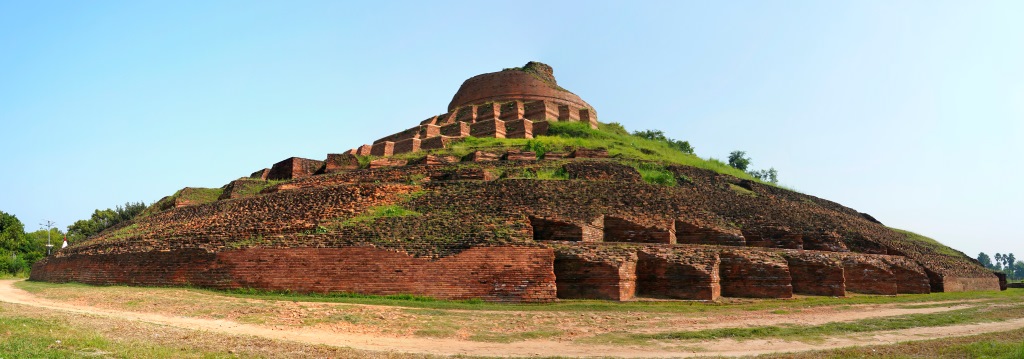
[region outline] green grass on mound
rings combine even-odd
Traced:
[[[905,235],[907,240],[911,241],[928,248],[936,253],[938,253],[955,257],[967,257],[965,254],[943,244],[931,238],[908,231],[890,227],[888,227],[892,230]]]
[[[715,158],[703,159],[695,155],[683,152],[673,147],[668,142],[652,140],[631,135],[615,124],[600,124],[598,129],[592,129],[586,124],[578,122],[565,122],[549,121],[550,127],[546,136],[538,136],[533,139],[513,139],[468,137],[446,149],[402,154],[392,157],[411,160],[421,158],[427,154],[450,155],[461,157],[478,150],[487,151],[496,151],[508,149],[517,149],[537,152],[540,157],[549,152],[570,152],[579,148],[595,149],[601,148],[607,149],[610,156],[621,159],[689,166],[710,170],[744,179],[757,180],[745,172],[734,168]]]

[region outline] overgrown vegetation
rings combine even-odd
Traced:
[[[977,257],[977,261],[983,266],[991,270],[1001,272],[1006,274],[1008,281],[1016,281],[1024,279],[1024,261],[1017,260],[1013,253],[1002,254],[997,252],[994,256],[994,260],[982,251]]]
[[[694,149],[688,141],[682,141],[669,138],[665,136],[663,131],[659,130],[645,130],[643,131],[637,131],[633,132],[633,135],[639,137],[654,141],[666,143],[669,147],[674,148],[684,153],[690,154],[694,154]],[[616,123],[619,127],[623,127]]]
[[[744,171],[753,177],[760,181],[774,184],[778,184],[778,171],[773,167],[766,170],[747,170],[752,160],[747,156],[745,151],[732,151],[728,159],[730,166]]]
[[[16,216],[0,211],[0,277],[25,277],[34,263],[46,256],[48,235],[54,250],[59,249],[63,241],[64,233],[57,228],[41,229],[33,232],[25,233],[23,224]]]
[[[69,241],[74,242],[80,241],[97,234],[106,229],[128,221],[142,214],[146,207],[145,203],[141,202],[132,203],[128,202],[123,207],[118,205],[115,209],[95,210],[89,219],[76,221],[75,223],[68,227],[68,233]]]
[[[956,257],[966,257],[966,255],[931,238],[915,233],[908,231],[890,227],[889,228],[906,236],[906,239],[928,248],[932,251],[938,253]]]
[[[663,166],[659,164],[650,162],[635,162],[635,167],[640,174],[643,181],[653,184],[667,186],[676,186],[677,182],[674,174]]]
[[[341,222],[339,226],[351,226],[361,224],[370,223],[379,218],[401,217],[410,216],[417,216],[421,215],[420,213],[403,207],[398,205],[386,205],[382,206],[372,207],[365,212],[357,216],[349,218]]]
[[[550,126],[547,135],[529,139],[509,139],[468,137],[444,150],[437,150],[432,153],[453,155],[460,158],[474,151],[481,150],[489,150],[496,151],[509,148],[529,149],[535,151],[541,149],[544,153],[555,152],[570,152],[578,148],[603,148],[608,150],[610,156],[620,159],[662,163],[666,165],[683,165],[706,169],[744,179],[758,180],[749,174],[729,166],[721,161],[711,158],[705,160],[689,153],[684,152],[665,141],[653,140],[629,134],[620,124],[614,123],[608,124],[600,123],[598,129],[592,129],[586,123],[549,121]],[[414,158],[413,154],[404,154]],[[419,152],[416,156],[424,156]]]

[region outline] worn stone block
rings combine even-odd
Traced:
[[[533,239],[536,241],[560,241],[583,242],[600,242],[602,239],[602,228],[589,223],[573,223],[566,220],[528,216],[533,233]]]
[[[889,265],[875,257],[864,255],[851,253],[843,256],[842,261],[846,283],[846,291],[868,294],[895,295],[898,293],[897,284]]]
[[[472,123],[476,122],[476,105],[467,105],[457,109],[455,119],[456,122],[463,122]]]
[[[565,152],[555,151],[548,151],[550,152],[545,152],[543,159],[549,160],[564,159],[569,158],[570,154]]]
[[[539,121],[533,120],[532,129],[533,129],[532,134],[533,132],[534,137],[539,136],[547,135],[549,128],[549,121]]]
[[[675,222],[676,239],[678,243],[712,245],[741,246],[746,246],[745,239],[739,230],[697,222],[692,220],[686,220],[680,219]]]
[[[773,298],[791,298],[793,293],[792,281],[787,262],[777,254],[766,252],[731,250],[721,252],[720,276],[722,296],[733,297]]]
[[[438,122],[439,116],[432,116],[420,122],[421,125],[438,125]]]
[[[536,153],[531,151],[513,150],[508,150],[501,158],[502,160],[511,161],[537,161]]]
[[[639,251],[636,272],[637,279],[636,290],[638,296],[662,298],[694,300],[717,300],[721,295],[719,272],[720,261],[717,251],[658,247],[644,247]]]
[[[524,103],[524,118],[534,121],[534,122],[552,120],[557,120],[559,116],[558,107],[555,103],[544,101],[528,101]]]
[[[357,148],[356,153],[357,155],[364,156],[368,156],[372,154],[372,145],[361,145],[361,146]]]
[[[585,109],[580,109],[579,116],[581,122],[588,123],[592,129],[598,129],[598,122],[596,112],[591,109],[583,108]]]
[[[615,258],[598,254],[589,256],[572,253],[556,252],[556,257],[554,261],[554,271],[556,279],[557,297],[563,299],[593,299],[628,300],[634,298],[636,291],[636,253],[621,257]]]
[[[654,243],[671,244],[676,244],[675,232],[669,228],[660,228],[652,226],[645,226],[626,219],[612,216],[604,216],[604,242]]]
[[[482,121],[498,119],[500,118],[500,104],[491,102],[479,105],[476,108],[476,121]]]
[[[370,154],[374,156],[390,156],[394,154],[394,142],[387,141],[373,144]]]
[[[483,151],[475,151],[465,156],[461,159],[464,162],[485,162],[496,161],[500,159],[499,155],[495,153]]]
[[[505,121],[506,138],[522,138],[529,139],[533,138],[533,130],[532,121],[524,119],[516,119],[514,120]]]
[[[248,177],[252,178],[255,178],[263,180],[267,180],[270,170],[269,168],[264,168],[264,169],[257,171],[253,173]]]
[[[608,159],[608,150],[604,148],[581,148],[574,149],[570,155],[574,159]]]
[[[369,168],[372,169],[391,167],[399,167],[407,165],[408,161],[406,160],[390,158],[381,158],[370,161]]]
[[[327,158],[325,162],[324,171],[326,173],[331,173],[340,171],[353,170],[359,169],[360,165],[358,159],[354,154],[347,153],[345,154],[328,154]]]
[[[579,108],[574,106],[566,105],[558,105],[558,120],[563,122],[567,121],[572,122],[580,122],[580,117]]]
[[[450,144],[456,142],[461,138],[455,137],[451,137],[441,135],[443,136],[437,136],[422,140],[420,143],[420,150],[427,150],[447,148]]]
[[[444,126],[440,128],[440,134],[444,136],[453,137],[465,137],[470,135],[470,124],[463,122],[457,122]]]
[[[505,131],[504,121],[498,120],[488,120],[484,121],[479,121],[470,125],[470,133],[472,137],[480,137],[505,138],[506,130]]]
[[[400,141],[396,142],[393,147],[393,153],[398,154],[416,152],[421,149],[421,140],[414,138],[410,138]]]
[[[500,114],[499,119],[506,121],[521,119],[525,118],[525,113],[523,103],[522,101],[512,101],[500,104]]]
[[[845,277],[842,263],[836,259],[819,253],[799,252],[787,252],[784,256],[787,262],[792,279],[793,292],[800,294],[830,296],[836,296],[841,297],[846,295]]]
[[[574,161],[566,164],[563,167],[570,179],[598,181],[610,181],[637,182],[641,181],[641,176],[635,168],[617,163],[600,161]]]
[[[311,176],[319,170],[324,165],[323,161],[295,157],[291,157],[274,164],[267,175],[267,180],[273,180],[296,179]]]
[[[459,158],[454,156],[446,155],[428,155],[423,158],[413,162],[410,162],[410,164],[423,165],[432,166],[450,164],[459,162]]]
[[[430,124],[426,125],[421,125],[420,130],[416,138],[420,139],[424,139],[441,135],[440,126]]]

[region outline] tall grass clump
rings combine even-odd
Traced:
[[[657,163],[643,162],[638,162],[634,166],[640,174],[643,181],[652,184],[667,186],[676,186],[677,182],[674,174],[663,166]]]

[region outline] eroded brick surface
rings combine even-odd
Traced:
[[[337,248],[262,248],[231,250],[215,253],[194,249],[124,254],[104,254],[89,256],[73,256],[50,260],[33,273],[32,280],[59,282],[73,281],[101,285],[123,284],[153,286],[188,285],[219,289],[240,288],[254,288],[324,293],[333,292],[354,292],[379,295],[413,294],[445,299],[481,299],[494,301],[541,302],[555,300],[555,287],[551,263],[554,259],[551,249],[508,247],[477,247],[455,255],[435,260],[413,257],[407,254],[369,247],[356,246]]]

